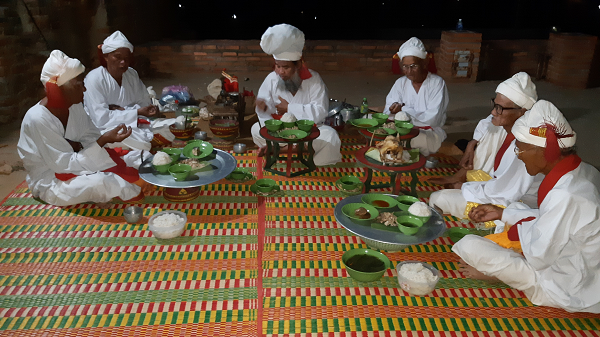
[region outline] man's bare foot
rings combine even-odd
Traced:
[[[443,177],[431,179],[427,181],[434,184],[442,185],[446,188],[460,188],[461,184],[466,181],[466,176],[467,170],[462,168],[454,174],[455,175]]]
[[[109,207],[113,204],[110,202],[107,202],[103,203],[95,203],[95,206],[98,208],[102,209],[106,209],[111,208]]]
[[[482,273],[473,267],[469,265],[461,259],[458,266],[459,266],[459,271],[464,276],[468,278],[492,282],[500,282],[496,277],[488,276]]]

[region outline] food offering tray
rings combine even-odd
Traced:
[[[441,215],[430,207],[432,214],[431,218],[423,225],[415,235],[409,236],[400,232],[396,233],[388,231],[376,229],[366,225],[360,225],[351,221],[342,211],[343,206],[350,203],[362,203],[361,199],[365,194],[350,196],[345,198],[336,205],[334,212],[336,220],[346,229],[357,236],[371,240],[384,245],[392,245],[405,246],[421,244],[434,240],[440,236],[446,230],[446,226]],[[398,195],[386,194],[389,196],[396,198]]]
[[[157,186],[171,188],[186,188],[202,186],[216,182],[228,176],[237,166],[237,160],[230,154],[224,151],[218,149],[214,149],[212,154],[201,161],[210,164],[196,172],[192,172],[185,181],[175,181],[173,177],[169,174],[160,174],[155,172],[152,163],[153,156],[145,160],[139,168],[139,172],[140,178],[147,182]]]

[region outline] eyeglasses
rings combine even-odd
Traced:
[[[514,148],[514,154],[518,156],[527,151],[533,149],[533,148],[526,149],[524,150],[520,150],[516,145]]]
[[[522,109],[518,107],[510,108],[504,107],[500,105],[495,103],[495,98],[491,98],[491,100],[492,110],[496,110],[497,114],[500,115],[502,114],[504,110],[513,110]]]
[[[406,65],[402,65],[402,69],[405,71],[409,70],[408,69],[412,70],[416,70],[420,67],[418,66],[420,65],[412,63],[414,64]]]

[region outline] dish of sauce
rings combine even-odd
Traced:
[[[372,202],[373,206],[381,208],[385,208],[390,206],[390,205],[387,201],[381,200],[373,200]]]
[[[385,269],[385,265],[383,261],[374,256],[366,255],[355,255],[348,259],[345,264],[349,267],[357,271],[370,273],[371,272],[377,272],[381,271]]]

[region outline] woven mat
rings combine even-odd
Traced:
[[[573,314],[557,309],[533,306],[522,293],[502,285],[464,279],[456,270],[456,256],[451,253],[449,238],[442,237],[426,245],[414,246],[401,253],[386,253],[394,263],[409,259],[425,261],[439,269],[444,277],[430,296],[412,297],[400,290],[393,271],[389,270],[382,280],[365,285],[350,279],[339,260],[344,251],[366,245],[338,225],[333,218],[333,208],[344,196],[333,186],[336,179],[350,173],[364,178],[364,171],[351,154],[363,144],[361,139],[344,136],[343,162],[297,178],[264,175],[279,181],[283,191],[270,198],[257,197],[248,190],[252,182],[236,184],[223,180],[202,188],[200,197],[190,203],[172,204],[164,199],[160,190],[145,198],[145,219],[164,209],[180,209],[188,214],[187,231],[178,239],[157,241],[144,224],[130,225],[122,220],[122,203],[103,210],[88,204],[62,208],[42,204],[33,199],[23,183],[0,205],[0,336],[285,336],[382,336],[405,335],[466,336],[597,335],[600,325],[600,315]],[[442,168],[419,172],[418,195],[425,200],[437,187],[426,183],[427,176],[452,175],[456,163],[452,158],[440,157]],[[237,157],[239,163],[262,178],[261,162],[251,153]],[[447,217],[448,226],[473,226]],[[374,181],[383,180],[383,175],[375,174]],[[408,187],[408,176],[402,180]]]

